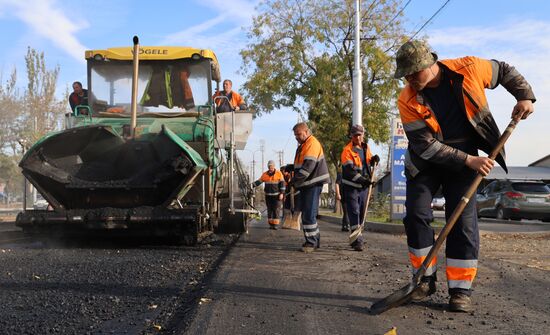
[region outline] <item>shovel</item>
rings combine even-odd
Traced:
[[[289,229],[300,230],[300,226],[301,212],[299,212],[295,211],[295,199],[294,197],[295,191],[294,187],[290,187],[290,204],[291,208],[290,215],[285,215],[285,219],[282,228],[285,229]]]
[[[437,254],[443,243],[467,204],[476,191],[478,186],[483,178],[482,174],[477,174],[474,180],[451,215],[448,221],[442,229],[433,246],[419,269],[413,277],[411,283],[388,296],[376,302],[371,306],[370,311],[373,314],[379,314],[392,308],[406,303],[410,301],[414,292],[419,288],[420,280],[425,273],[429,265]],[[519,121],[513,119],[506,128],[495,147],[490,154],[489,158],[494,160],[510,136]]]
[[[351,244],[356,241],[358,237],[362,235],[362,231],[364,227],[366,219],[369,203],[371,197],[372,191],[372,183],[371,182],[368,189],[367,198],[365,202],[364,211],[361,223],[359,227],[349,235],[349,243]],[[376,162],[373,167],[371,175],[372,175],[373,179],[374,179],[375,174],[375,170],[377,166]]]

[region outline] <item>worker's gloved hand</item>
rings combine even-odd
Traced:
[[[254,189],[256,187],[255,184],[256,183],[251,183],[250,186],[251,189]]]
[[[379,163],[380,161],[380,159],[378,155],[375,155],[371,157],[370,164],[371,166],[375,166],[374,165]]]
[[[363,188],[365,188],[371,185],[371,183],[369,179],[364,179],[361,184],[362,184]]]
[[[293,187],[295,187],[295,184],[293,180],[292,179],[288,182],[287,187],[288,191],[289,190]]]

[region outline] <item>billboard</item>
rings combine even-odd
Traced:
[[[404,169],[405,154],[407,149],[408,143],[401,120],[397,118],[392,121],[392,137],[391,160],[391,193],[390,216],[391,220],[401,220],[405,215],[406,186],[405,167]]]

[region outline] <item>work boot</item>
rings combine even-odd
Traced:
[[[473,307],[471,303],[471,298],[467,295],[463,293],[457,292],[459,293],[452,293],[449,302],[449,310],[452,312],[463,312],[467,313],[473,311]]]
[[[350,231],[350,227],[348,226],[342,226],[341,231],[348,232]]]
[[[363,243],[356,243],[352,245],[352,247],[355,251],[359,251],[360,252],[364,250],[364,246]]]
[[[317,247],[314,245],[306,242],[306,243],[303,244],[301,248],[301,251],[305,253],[310,253],[314,252]]]
[[[435,280],[431,277],[424,277],[418,286],[413,292],[411,296],[411,301],[414,302],[418,302],[422,301],[428,297],[436,292],[436,287]]]

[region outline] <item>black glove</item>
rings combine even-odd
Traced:
[[[294,187],[295,184],[294,180],[290,179],[292,180],[288,181],[287,185],[287,189],[289,190],[290,193],[290,189],[293,187]]]
[[[380,161],[380,159],[378,155],[375,155],[371,157],[370,164],[371,166],[375,166],[374,165],[379,163]]]
[[[364,188],[368,188],[366,187],[370,186],[371,183],[369,179],[364,179],[361,184],[363,187]]]

